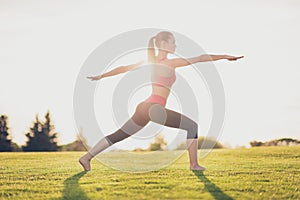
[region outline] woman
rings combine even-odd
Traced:
[[[232,61],[242,58],[243,56],[238,57],[226,55],[208,55],[206,54],[195,57],[185,59],[181,58],[168,59],[167,57],[169,53],[173,54],[176,48],[175,39],[172,33],[167,31],[160,32],[149,40],[148,49],[148,63],[157,63],[160,65],[153,65],[151,80],[153,81],[152,86],[152,93],[150,97],[138,104],[132,117],[119,129],[113,133],[103,138],[83,156],[79,160],[80,163],[86,171],[90,171],[90,162],[93,157],[111,145],[124,139],[137,132],[147,125],[148,122],[151,121],[170,127],[182,129],[187,131],[187,147],[189,155],[190,165],[190,170],[205,170],[206,168],[198,164],[197,156],[198,140],[198,124],[193,120],[182,114],[166,108],[165,107],[167,99],[170,93],[170,89],[176,79],[175,70],[176,68],[186,66],[197,62],[214,61],[224,59]],[[126,66],[122,66],[98,76],[86,77],[92,80],[99,80],[102,78],[115,75],[133,70],[142,65],[143,61],[138,63]],[[158,49],[158,56],[155,55],[154,41],[155,39],[155,44]]]

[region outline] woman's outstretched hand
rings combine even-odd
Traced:
[[[100,75],[98,76],[90,76],[86,78],[93,80],[91,81],[99,80],[103,77]]]
[[[245,56],[239,56],[239,57],[227,55],[226,54],[224,59],[226,59],[230,61],[235,61],[244,57]]]

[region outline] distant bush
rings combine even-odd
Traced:
[[[68,144],[64,145],[61,146],[61,151],[86,151],[87,149],[84,145],[84,143],[87,144],[86,141],[86,140],[82,135],[81,137],[77,136],[77,139],[75,141]]]
[[[163,136],[159,135],[158,136],[157,135],[152,143],[151,142],[148,148],[146,149],[140,148],[136,148],[133,150],[131,151],[138,152],[155,151],[160,151],[164,150],[167,144],[167,142],[165,141]]]
[[[12,151],[15,152],[21,152],[22,150],[22,148],[16,143],[12,142],[11,144],[12,148]]]
[[[295,139],[289,138],[280,138],[282,139],[278,139],[265,142],[255,141],[250,142],[251,147],[268,146],[295,146],[300,145],[300,141]]]
[[[163,150],[166,145],[167,145],[166,141],[165,141],[163,136],[158,135],[157,137],[156,135],[155,141],[151,143],[148,149],[150,151],[154,151]]]
[[[138,152],[142,152],[149,151],[149,150],[141,148],[136,148],[133,150],[131,151]]]
[[[224,148],[224,146],[214,138],[212,137],[206,137],[202,136],[198,138],[198,149],[210,149],[214,148],[215,149],[220,148]],[[186,142],[182,142],[184,143],[179,144],[176,149],[179,150],[187,149],[186,148]]]
[[[205,137],[201,136],[200,138],[199,136],[198,143],[198,149],[209,149],[213,148],[216,149],[220,148],[224,148],[223,145],[214,138],[212,137]]]
[[[85,151],[87,150],[83,144],[80,140],[75,140],[74,142],[64,145],[61,146],[61,151]]]

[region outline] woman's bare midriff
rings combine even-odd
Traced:
[[[170,93],[170,89],[165,87],[163,87],[152,85],[152,94],[154,94],[164,97],[166,99],[167,99]]]

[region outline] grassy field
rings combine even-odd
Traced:
[[[0,199],[29,199],[33,200],[40,199],[143,199],[300,199],[300,147],[258,147],[260,148],[215,150],[199,162],[209,170],[197,173],[189,170],[187,151],[173,164],[160,170],[146,173],[131,173],[118,171],[107,167],[94,159],[92,163],[92,171],[85,173],[77,161],[84,152],[31,153],[0,153]]]

